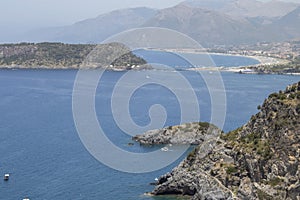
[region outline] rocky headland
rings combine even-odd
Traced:
[[[125,70],[138,70],[151,68],[151,66],[147,65],[145,60],[135,55],[125,46],[119,43],[101,44],[97,45],[91,44],[74,44],[52,43],[22,43],[18,44],[0,44],[0,68],[18,68],[27,69],[31,68],[44,69],[97,69],[101,68],[105,69],[118,71]]]
[[[287,87],[286,90],[271,94],[258,109],[261,109],[256,115],[252,116],[248,123],[241,127],[228,133],[202,141],[180,164],[169,173],[162,176],[158,179],[157,184],[151,194],[154,195],[186,195],[194,199],[245,199],[249,200],[264,199],[293,200],[300,199],[300,82]],[[146,136],[139,141],[152,144],[171,141],[172,139],[164,140],[165,136],[160,137],[154,136],[162,139],[153,141],[153,137]],[[166,128],[161,131],[153,131],[156,133],[164,134]],[[149,131],[146,135],[151,135]],[[148,138],[146,142],[144,138]]]
[[[197,145],[201,144],[205,141],[210,140],[208,139],[219,137],[221,134],[221,130],[217,127],[211,124],[204,122],[195,122],[193,123],[186,123],[181,125],[175,126],[170,126],[162,129],[152,130],[149,131],[144,134],[133,137],[133,139],[143,145],[169,144],[186,144]]]

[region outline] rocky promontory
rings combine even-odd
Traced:
[[[191,196],[192,199],[246,199],[250,200],[263,199],[293,200],[300,199],[300,82],[287,87],[286,90],[271,94],[258,109],[261,109],[256,115],[252,116],[248,123],[238,129],[203,142],[198,146],[188,155],[186,159],[170,172],[162,176],[158,179],[157,184],[151,194],[154,195],[163,195],[170,194]]]
[[[185,144],[198,145],[212,138],[217,137],[221,135],[221,130],[217,127],[211,124],[204,122],[196,122],[192,123],[186,123],[181,125],[175,126],[170,126],[162,129],[152,130],[149,131],[144,134],[133,137],[133,139],[143,145],[167,144]]]
[[[52,43],[22,43],[18,44],[0,44],[0,68],[19,68],[26,69],[30,68],[47,69],[85,69],[89,68],[96,69],[102,68],[104,69],[120,71],[121,70],[138,70],[151,68],[148,64],[147,66],[145,60],[133,54],[129,48],[122,44],[118,43],[101,44],[97,45],[93,44],[74,44]]]

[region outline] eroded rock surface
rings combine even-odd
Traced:
[[[215,126],[211,124],[204,122],[196,122],[192,123],[188,123],[176,126],[172,126],[161,129],[153,130],[149,131],[144,134],[133,137],[133,140],[135,140],[141,144],[144,145],[167,144],[189,144],[196,145],[200,144],[204,141],[208,140],[208,139],[217,137],[221,135],[221,130]]]

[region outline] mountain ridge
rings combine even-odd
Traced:
[[[204,46],[208,46],[213,43],[224,44],[236,44],[245,42],[248,40],[256,39],[255,38],[257,28],[251,24],[248,20],[244,19],[239,19],[237,20],[232,18],[228,15],[214,11],[201,8],[195,8],[182,4],[173,7],[164,9],[158,12],[156,16],[148,21],[145,25],[148,26],[163,27],[172,29],[186,34],[194,39]]]
[[[281,17],[293,11],[297,5],[299,6],[300,4],[288,2],[284,2],[275,0],[265,2],[254,0],[198,0],[187,0],[181,4],[185,4],[197,7],[200,7],[213,10],[233,16],[252,17],[270,17],[268,18],[277,17]]]
[[[108,37],[131,28],[135,28],[140,26],[149,18],[153,16],[157,11],[154,9],[143,7],[138,7],[136,8],[131,8],[111,11],[111,12],[100,15],[95,18],[92,18],[80,21],[68,26],[66,26],[43,29],[37,32],[33,31],[28,34],[30,36],[27,40],[25,36],[25,41],[42,42],[46,41],[49,42],[77,43],[99,43],[108,38]]]
[[[199,42],[202,46],[226,45],[230,44],[235,45],[246,44],[260,42],[277,42],[300,38],[299,24],[299,20],[297,14],[300,4],[278,1],[262,2],[250,0],[222,0],[220,4],[218,0],[191,0],[179,4],[173,7],[157,10],[144,7],[118,10],[98,16],[98,17],[81,21],[69,26],[45,29],[28,34],[23,40],[26,41],[41,42],[45,41],[52,42],[77,43],[99,43],[111,36],[118,33],[129,29],[147,27],[147,26],[169,28],[186,34]],[[188,2],[197,2],[204,5],[200,7]],[[291,21],[295,23],[286,23]]]

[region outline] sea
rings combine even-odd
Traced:
[[[153,183],[155,178],[172,170],[184,158],[184,154],[175,162],[161,169],[145,173],[131,173],[119,171],[109,167],[100,162],[92,156],[81,141],[75,126],[72,109],[72,97],[74,84],[78,70],[21,70],[1,69],[0,74],[0,177],[9,172],[10,176],[9,181],[0,180],[0,199],[7,200],[16,200],[26,198],[33,200],[69,199],[76,200],[102,200],[110,199],[123,200],[180,199],[173,196],[151,197],[144,194],[154,189]],[[252,115],[258,112],[257,106],[262,104],[269,94],[282,90],[288,85],[300,81],[300,76],[278,75],[250,75],[227,72],[220,72],[226,96],[226,117],[222,128],[226,132],[233,130],[246,123]],[[111,100],[114,88],[124,75],[130,73],[131,80],[124,79],[121,85],[131,88],[135,88],[134,81],[143,77],[147,80],[155,79],[156,75],[163,72],[159,70],[150,72],[144,71],[119,72],[105,71],[99,80],[95,95],[95,108],[98,119],[107,136],[115,145],[124,150],[139,153],[153,152],[161,147],[142,146],[131,140],[131,135],[126,134],[118,125],[114,118],[111,106]],[[167,87],[155,83],[140,85],[131,96],[128,108],[132,119],[138,126],[145,126],[150,123],[149,110],[152,105],[158,104],[165,108],[166,116],[164,127],[181,123],[180,99]],[[211,71],[200,73],[193,71],[175,71],[168,73],[179,73],[188,80],[198,100],[201,121],[210,121],[212,104],[209,87],[202,76],[211,76],[219,72]],[[257,64],[258,60],[242,57],[211,55],[216,66],[235,66]],[[136,53],[143,57],[149,62],[168,64],[172,66],[183,64],[170,55],[163,55],[159,52],[140,52]],[[182,91],[192,89],[181,87]],[[111,153],[107,151],[107,156]]]

